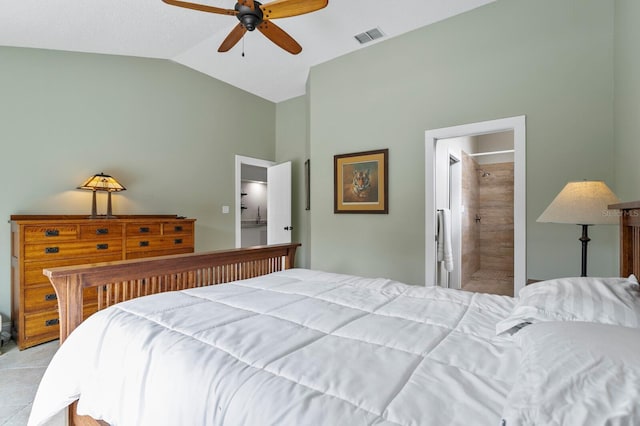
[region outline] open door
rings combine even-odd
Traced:
[[[293,228],[291,224],[291,162],[286,162],[267,168],[267,209],[268,213],[267,234],[267,244],[273,244],[290,243],[292,239],[291,235]]]

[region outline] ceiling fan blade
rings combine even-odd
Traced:
[[[270,21],[264,21],[256,28],[259,30],[274,43],[291,54],[297,54],[301,52],[302,48],[292,37],[279,27]]]
[[[237,24],[232,30],[225,39],[219,47],[218,52],[225,52],[229,51],[232,47],[236,45],[238,41],[242,38],[247,31],[245,27],[241,24]]]
[[[238,0],[238,4],[242,5],[240,6],[245,6],[250,8],[251,10],[255,10],[255,7],[254,0]]]
[[[211,13],[236,16],[238,12],[236,10],[219,8],[217,7],[199,4],[181,1],[179,0],[161,0],[167,4],[180,7]]]
[[[327,6],[329,0],[276,0],[260,6],[263,12],[264,19],[272,19],[288,17],[300,15],[316,11],[321,9]]]

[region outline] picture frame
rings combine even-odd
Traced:
[[[388,149],[370,151],[336,155],[334,157],[334,213],[355,213],[388,214]]]
[[[304,164],[304,174],[305,182],[304,180],[305,188],[305,210],[310,210],[310,159],[307,159]]]

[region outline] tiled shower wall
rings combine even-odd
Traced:
[[[470,281],[473,273],[480,269],[481,260],[480,255],[480,224],[475,222],[475,216],[480,214],[479,199],[480,201],[480,191],[477,172],[478,166],[475,160],[464,152],[462,152],[462,203],[465,209],[462,215],[462,250],[461,254],[462,258],[462,262],[461,281],[463,284]]]
[[[514,162],[506,163],[482,164],[479,168],[490,174],[483,178],[481,172],[476,173],[479,185],[480,245],[480,270],[505,271],[512,276],[514,263],[514,234],[513,211],[514,187]]]
[[[462,218],[462,274],[461,278],[463,285],[471,280],[474,273],[480,270],[505,272],[507,276],[513,276],[514,252],[513,204],[514,185],[513,162],[480,165],[471,157],[462,151],[462,202],[465,208]],[[483,177],[483,171],[490,173]]]

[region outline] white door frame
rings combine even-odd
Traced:
[[[514,135],[514,296],[526,285],[526,137],[526,122],[525,115],[500,119],[430,130],[425,131],[425,242],[425,286],[435,285],[436,281],[436,238],[435,183],[435,150],[438,140],[467,136],[474,136],[512,130]]]
[[[241,174],[242,164],[245,164],[260,167],[269,168],[277,163],[271,161],[238,155],[235,155],[235,202],[234,206],[235,216],[235,248],[241,248],[241,211],[240,207],[241,203]]]
[[[462,161],[460,149],[454,150],[448,149],[449,165],[449,206],[451,214],[451,233],[452,249],[454,268],[449,274],[447,282],[449,288],[461,289],[462,243],[462,214],[461,210],[462,198]]]

